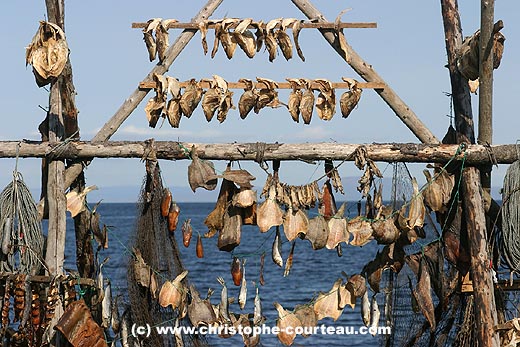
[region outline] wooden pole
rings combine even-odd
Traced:
[[[392,88],[387,85],[384,89],[376,91],[402,121],[422,143],[439,143],[439,141],[402,99],[397,94]],[[319,29],[326,40],[338,53],[365,81],[369,82],[386,83],[380,75],[376,72],[372,66],[362,59],[346,41],[343,41],[347,51],[346,57],[341,48],[340,39],[334,30],[328,29]],[[308,0],[290,0],[310,19],[316,19],[318,23],[327,21],[321,12]]]
[[[92,139],[93,142],[101,142],[108,141],[121,125],[136,108],[145,97],[149,91],[136,88],[132,94],[127,98],[112,117],[99,131]],[[194,36],[197,30],[191,29],[187,29],[182,32],[177,39],[174,44],[170,47],[166,53],[166,57],[162,63],[156,65],[144,79],[143,81],[153,81],[153,73],[162,74],[166,73],[171,65],[189,42]],[[222,2],[224,0],[209,0],[206,4],[191,21],[197,23],[203,20],[208,19]],[[72,165],[67,168],[65,175],[65,188],[69,187],[82,171],[85,163],[80,162]]]
[[[494,34],[494,0],[481,0],[481,22],[479,46],[479,113],[478,136],[478,143],[483,145],[492,143],[492,136],[493,132],[492,119],[493,87],[493,74],[494,56],[493,52]],[[485,191],[490,192],[491,188],[491,177],[492,165],[485,165],[480,168],[482,186]]]
[[[492,279],[492,271],[487,236],[485,212],[482,200],[482,193],[479,170],[473,167],[468,167],[463,172],[462,181],[463,205],[471,258],[471,265],[470,272],[474,283],[475,317],[476,341],[480,347],[499,347],[499,337],[494,328],[497,324],[497,314]],[[445,35],[454,108],[458,142],[475,143],[470,94],[467,80],[461,75],[456,66],[457,52],[462,43],[462,29],[459,16],[457,0],[441,0],[441,4]]]
[[[308,143],[291,144],[275,143],[227,143],[214,144],[165,141],[155,141],[153,146],[156,150],[158,159],[177,160],[189,159],[185,150],[195,145],[199,158],[210,160],[242,160],[255,161],[259,156],[266,160],[300,160],[309,161],[326,159],[352,161],[352,156],[355,150],[362,146],[366,147],[369,158],[375,161],[392,162],[445,163],[451,159],[460,160],[465,153],[466,163],[476,165],[490,162],[487,146],[477,145],[467,145],[463,153],[456,155],[460,145],[395,143],[378,144]],[[111,141],[102,143],[82,142],[55,143],[49,142],[38,142],[0,141],[0,158],[14,158],[17,154],[17,146],[19,146],[19,157],[27,158],[44,157],[77,159],[81,160],[87,158],[142,158],[149,149],[147,143],[140,141]],[[517,160],[517,145],[512,143],[507,145],[495,145],[491,147],[499,164],[509,164]]]

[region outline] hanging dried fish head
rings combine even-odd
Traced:
[[[178,308],[180,305],[182,300],[185,298],[186,288],[182,282],[187,275],[189,271],[184,271],[176,277],[173,281],[166,281],[162,286],[159,295],[159,303],[162,307],[166,307],[171,305],[173,309]]]
[[[373,230],[370,222],[364,217],[358,216],[348,221],[347,229],[353,236],[353,240],[349,243],[354,246],[362,246],[368,243],[372,238]]]
[[[257,102],[259,97],[258,90],[254,89],[254,85],[252,80],[243,78],[238,81],[245,84],[244,92],[240,98],[238,105],[240,116],[244,120],[250,112],[253,109]]]
[[[149,54],[149,58],[150,62],[156,59],[157,53],[157,48],[156,41],[153,34],[156,29],[161,22],[162,18],[153,18],[149,20],[148,19],[146,27],[143,30],[143,39]]]
[[[275,32],[275,37],[284,57],[288,62],[292,57],[292,53],[293,47],[289,36],[286,32],[287,27],[292,25],[293,23],[297,21],[295,18],[284,18],[281,23],[281,28]]]
[[[264,38],[265,44],[269,54],[269,61],[272,62],[276,58],[278,45],[276,38],[275,31],[274,33],[274,28],[281,23],[282,18],[277,18],[279,19],[274,19],[268,22],[266,25],[264,33]]]
[[[197,152],[195,147],[192,147],[190,154],[192,161],[188,168],[188,178],[189,184],[193,192],[200,187],[210,191],[215,189],[217,185],[217,176],[212,162],[207,160],[200,160]]]
[[[199,83],[195,79],[191,79],[188,84],[184,92],[181,97],[180,102],[180,107],[183,115],[190,118],[194,111],[197,107],[201,100],[204,92]]]
[[[277,83],[270,79],[265,78],[257,77],[257,81],[264,84],[266,86],[258,91],[258,97],[257,102],[254,108],[254,112],[258,114],[261,109],[265,107],[277,108],[284,104],[278,99],[278,92],[274,89],[279,87]]]
[[[302,84],[306,87],[306,91],[303,94],[302,99],[300,103],[300,113],[305,124],[310,124],[312,117],[313,110],[314,106],[314,102],[315,98],[311,86],[312,81],[307,79],[301,79]]]
[[[300,108],[300,104],[302,99],[303,94],[301,90],[301,83],[300,79],[294,78],[287,78],[286,80],[289,82],[292,88],[292,91],[289,96],[288,105],[288,109],[290,114],[292,118],[295,122],[299,123]]]
[[[261,203],[257,210],[257,224],[261,232],[266,232],[272,227],[281,225],[283,222],[283,212],[280,207],[276,201],[276,185],[271,185],[269,189],[268,194],[264,202]]]
[[[335,113],[336,103],[335,91],[330,81],[325,79],[315,79],[314,81],[320,85],[320,92],[316,101],[316,107],[319,118],[323,120],[331,120]]]
[[[357,86],[358,82],[352,79],[346,78],[341,78],[350,86],[350,90],[343,93],[340,99],[340,107],[342,114],[343,118],[347,118],[355,107],[356,107],[361,97],[362,89]]]
[[[233,37],[238,45],[244,52],[248,58],[253,58],[256,52],[256,43],[255,38],[252,32],[248,28],[252,23],[252,17],[244,19],[238,24],[233,33]]]
[[[227,18],[222,21],[222,25],[219,29],[219,32],[215,31],[215,35],[218,35],[220,41],[228,59],[232,59],[233,56],[236,49],[237,43],[233,36],[229,31],[230,27],[235,24],[239,21],[239,19],[233,18]]]

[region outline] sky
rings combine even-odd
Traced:
[[[357,0],[345,1],[313,0],[314,5],[332,22],[342,9],[351,8],[343,17],[344,22],[377,22],[378,29],[344,29],[348,42],[387,82],[438,138],[442,138],[450,123],[450,100],[444,93],[450,92],[440,1],[403,0],[399,1]],[[153,17],[174,18],[187,23],[206,2],[198,0],[112,1],[92,0],[88,1],[66,0],[65,5],[65,26],[77,95],[76,99],[82,140],[90,140],[155,65],[148,60],[141,30],[131,28],[131,22],[144,22]],[[419,142],[374,91],[365,89],[358,106],[346,120],[339,113],[329,122],[322,121],[315,115],[310,125],[295,124],[285,109],[263,109],[259,115],[251,114],[243,121],[233,109],[224,123],[206,122],[200,105],[190,119],[183,118],[179,129],[173,129],[166,123],[154,129],[148,127],[143,107],[151,92],[121,127],[112,140],[143,140],[148,139],[211,143],[250,142],[331,142],[350,143]],[[48,105],[48,90],[37,87],[30,67],[25,67],[25,49],[38,27],[38,21],[46,19],[45,1],[3,1],[0,19],[4,27],[0,32],[0,39],[3,44],[1,63],[3,81],[0,97],[4,122],[0,128],[0,140],[40,139],[37,127],[45,117],[44,107]],[[229,81],[260,76],[283,82],[287,77],[324,78],[337,82],[343,77],[361,78],[334,52],[317,30],[303,29],[299,40],[307,62],[301,62],[297,56],[288,62],[280,54],[272,64],[263,50],[250,60],[238,48],[233,59],[228,61],[221,47],[214,59],[204,56],[198,32],[173,64],[168,74],[181,80],[208,78],[216,73]],[[517,142],[520,119],[515,115],[516,99],[520,93],[516,64],[520,59],[520,1],[495,1],[495,20],[504,20],[505,50],[501,65],[494,75],[494,144],[511,144]],[[87,184],[96,184],[100,189],[92,196],[107,201],[127,200],[127,196],[136,196],[144,174],[144,167],[139,159],[95,159],[86,171]],[[211,18],[235,17],[266,21],[280,17],[306,18],[290,1],[269,0],[263,1],[225,0]],[[284,163],[280,172],[283,181],[293,184],[303,184],[319,177],[323,171],[323,163]],[[187,161],[160,161],[166,186],[187,187]],[[480,26],[480,1],[459,1],[464,36],[470,36]],[[20,159],[18,166],[30,188],[38,188],[40,181],[40,159]],[[14,160],[0,158],[0,189],[11,181]],[[266,176],[256,163],[245,162],[240,165],[257,176],[256,185],[262,186]],[[359,176],[363,174],[350,164],[340,167],[341,177]],[[507,166],[502,165],[493,172],[493,186],[500,187]],[[413,174],[422,180],[423,165],[410,165]],[[473,114],[478,124],[478,96],[473,96]],[[170,30],[170,44],[174,41],[180,30]],[[224,170],[226,162],[215,162],[216,170]],[[285,102],[289,91],[280,91],[280,99]],[[212,46],[214,32],[209,32],[208,43]],[[236,105],[241,91],[236,89],[234,100]],[[347,199],[358,200],[357,195]],[[197,200],[196,194],[189,198]]]

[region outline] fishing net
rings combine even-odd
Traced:
[[[423,228],[424,236],[411,245],[404,247],[406,255],[406,261],[402,269],[397,274],[389,270],[383,272],[383,277],[381,283],[381,290],[385,295],[385,313],[384,318],[387,326],[392,327],[392,335],[382,335],[381,345],[386,347],[419,346],[475,346],[473,323],[474,318],[473,309],[473,300],[471,295],[460,295],[455,290],[459,275],[457,268],[444,259],[444,247],[441,240],[440,233],[442,227],[427,212]],[[396,211],[413,198],[412,178],[405,164],[397,162],[394,167],[392,194],[392,207]],[[431,294],[434,310],[435,329],[430,329],[430,323],[415,300],[414,291],[417,284],[418,271],[417,267],[419,263],[426,267],[430,275]],[[449,225],[457,227],[456,222]]]
[[[161,215],[161,203],[163,192],[163,186],[159,166],[156,161],[146,160],[146,174],[138,202],[138,216],[136,224],[133,245],[134,249],[139,250],[145,263],[155,272],[159,288],[165,281],[173,279],[184,270],[175,238],[169,233],[166,221]],[[131,258],[128,268],[128,289],[132,323],[143,326],[147,324],[153,327],[164,325],[173,326],[178,314],[176,310],[161,307],[158,302],[153,296],[150,289],[138,284],[132,263],[135,259]],[[143,342],[145,346],[157,347],[176,346],[174,334],[159,335],[151,328],[151,335]],[[182,335],[184,346],[206,346],[206,342],[197,336]]]
[[[0,194],[0,239],[1,243],[0,256],[0,266],[2,271],[7,272],[18,272],[31,275],[36,275],[41,267],[44,238],[42,231],[42,227],[39,221],[36,205],[28,188],[25,184],[21,174],[16,169],[13,173],[13,179],[4,189]]]

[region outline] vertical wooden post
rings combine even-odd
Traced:
[[[479,347],[499,347],[499,336],[494,331],[494,327],[497,323],[497,314],[493,287],[491,263],[488,248],[485,213],[484,206],[482,202],[482,191],[479,170],[473,167],[464,169],[462,184],[463,202],[471,259],[471,273],[474,287],[476,337]],[[457,52],[462,43],[462,33],[457,0],[441,0],[441,4],[444,27],[453,101],[458,142],[475,143],[474,130],[470,95],[467,80],[461,75],[456,66]]]
[[[479,90],[479,110],[478,141],[479,144],[491,144],[493,131],[492,122],[493,83],[493,67],[494,57],[493,53],[494,21],[494,0],[481,0],[481,22],[479,46]],[[481,180],[484,190],[490,193],[491,185],[491,177],[492,165],[486,165],[481,168]]]

